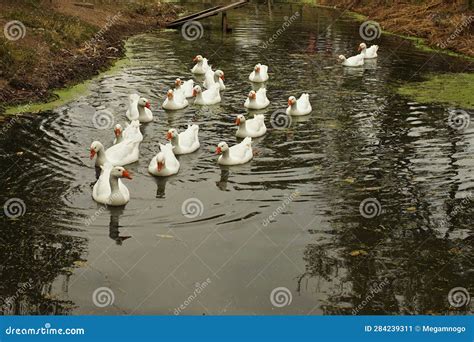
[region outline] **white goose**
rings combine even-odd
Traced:
[[[160,144],[160,151],[156,156],[152,158],[148,167],[149,173],[155,176],[168,176],[173,175],[178,173],[180,166],[179,160],[178,162],[173,151],[173,146],[169,143],[165,145]]]
[[[131,94],[129,97],[129,107],[126,113],[127,118],[131,121],[135,120],[139,120],[141,122],[145,123],[153,121],[153,116],[152,112],[150,108],[150,102],[146,99],[141,97],[137,94]]]
[[[204,74],[211,68],[208,64],[208,60],[207,59],[202,57],[202,55],[198,55],[194,57],[193,61],[196,62],[196,63],[192,69],[191,70],[192,73],[197,74]]]
[[[139,157],[139,149],[140,141],[137,139],[124,139],[123,141],[105,150],[103,144],[98,141],[93,142],[90,147],[90,159],[92,159],[97,155],[95,164],[100,167],[105,165],[105,164],[109,163],[113,166],[124,165],[130,164],[138,161]]]
[[[212,71],[211,69],[207,71],[205,75],[205,79],[203,84],[205,88],[209,89],[210,88],[215,84],[219,84],[219,90],[221,91],[226,89],[224,82],[224,72],[220,70]]]
[[[140,124],[139,120],[133,120],[123,131],[122,136],[124,140],[129,140],[141,142],[143,141],[143,136],[140,130]]]
[[[107,164],[102,167],[101,175],[94,186],[92,196],[96,202],[111,206],[122,206],[129,202],[130,198],[129,190],[127,188],[122,182],[120,178],[132,179],[129,172],[121,166],[114,166]]]
[[[255,65],[254,70],[250,73],[249,78],[250,82],[261,83],[267,81],[269,77],[268,74],[268,66],[257,63],[259,64]]]
[[[113,143],[114,145],[121,142],[123,139],[122,130],[123,132],[122,126],[120,124],[116,124],[114,127],[114,133],[115,137]]]
[[[366,47],[368,46],[364,43],[361,43],[359,46],[358,50],[364,57],[364,59],[373,59],[378,57],[377,52],[379,48],[379,46],[377,45],[373,45],[369,48]]]
[[[363,66],[364,64],[364,56],[361,54],[360,54],[347,58],[343,55],[341,55],[338,57],[340,61],[341,61],[343,66],[350,67],[354,67]]]
[[[196,97],[194,104],[203,105],[212,105],[221,102],[220,90],[219,89],[219,84],[215,84],[208,89],[204,91],[202,91],[201,87],[198,85],[193,88],[193,96]]]
[[[250,137],[246,137],[242,142],[229,148],[226,142],[220,142],[216,150],[216,154],[220,154],[217,163],[223,165],[237,165],[246,163],[253,158],[253,153],[251,143],[252,139]]]
[[[256,93],[254,90],[250,91],[246,100],[244,104],[245,107],[249,109],[262,109],[268,106],[270,103],[266,95],[266,88],[261,87]]]
[[[298,116],[302,116],[307,115],[311,113],[312,109],[309,99],[309,95],[307,93],[303,93],[298,100],[293,96],[290,96],[288,100],[288,108],[286,109],[286,113],[287,115]]]
[[[173,148],[173,153],[176,155],[186,154],[191,153],[197,150],[200,146],[198,134],[199,130],[199,126],[195,124],[188,127],[185,131],[178,134],[178,131],[175,129],[170,129],[167,133],[166,139],[171,141]]]
[[[181,95],[177,96],[174,95],[174,91],[170,89],[167,93],[167,97],[164,102],[162,106],[164,109],[169,110],[177,110],[182,109],[188,106],[188,102],[185,97],[179,96]]]
[[[235,136],[241,138],[249,137],[253,138],[262,136],[266,133],[267,129],[265,125],[264,118],[264,114],[254,115],[254,118],[247,120],[244,115],[238,115],[235,124],[239,126]]]
[[[186,81],[182,81],[179,77],[175,81],[175,88],[174,90],[175,96],[181,96],[185,98],[189,98],[193,96],[192,94],[194,85],[194,80],[191,79]]]

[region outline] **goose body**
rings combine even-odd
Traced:
[[[373,59],[378,57],[377,52],[379,48],[379,46],[377,45],[373,45],[369,48],[366,47],[368,46],[364,43],[361,43],[359,46],[360,55],[361,53],[364,57],[364,59]]]
[[[301,98],[297,99],[293,96],[291,96],[288,100],[288,108],[286,109],[286,113],[287,115],[298,116],[302,116],[310,114],[312,110],[312,107],[309,100],[309,96],[307,93],[303,93],[300,97]]]
[[[199,126],[194,124],[190,126],[184,131],[178,134],[178,131],[175,129],[170,129],[167,133],[167,140],[170,140],[173,147],[173,152],[175,155],[188,154],[193,152],[197,150],[200,146],[198,134],[199,130]]]
[[[194,104],[203,105],[212,105],[221,102],[220,90],[220,86],[217,83],[213,85],[208,89],[202,92],[202,88],[199,86],[195,86],[193,90],[193,96],[195,96],[195,99]]]
[[[160,144],[160,151],[157,155],[153,157],[149,164],[148,169],[149,173],[155,176],[168,176],[173,175],[178,173],[180,167],[180,163],[176,158],[174,153],[172,144],[169,143],[165,145]]]
[[[205,77],[205,79],[203,84],[206,89],[212,88],[211,87],[216,84],[219,84],[219,90],[221,91],[226,89],[224,82],[224,73],[220,70],[213,71],[210,69],[206,72]]]
[[[341,55],[338,57],[340,61],[341,61],[343,66],[350,67],[356,67],[363,66],[364,64],[364,56],[361,54],[360,54],[347,58],[343,55]]]
[[[175,82],[175,87],[174,92],[175,96],[183,98],[188,98],[192,97],[193,90],[194,84],[194,80],[191,79],[186,81],[183,81],[179,78],[177,78]]]
[[[269,77],[268,74],[268,66],[260,64],[255,65],[254,70],[250,73],[249,78],[250,82],[261,83],[267,81]]]
[[[208,60],[200,55],[198,55],[192,60],[197,63],[194,66],[191,70],[192,73],[197,74],[204,74],[211,68],[208,64]]]
[[[231,147],[228,146],[226,142],[222,142],[218,144],[216,151],[217,154],[220,154],[217,163],[223,165],[237,165],[246,163],[250,161],[253,157],[253,153],[251,143],[252,139],[250,137],[246,137],[242,142]]]
[[[127,118],[131,121],[135,120],[139,120],[139,122],[145,123],[153,121],[153,116],[152,112],[150,108],[150,103],[146,98],[141,97],[137,94],[131,94],[129,97],[129,107],[126,113]]]
[[[104,166],[104,165],[109,163],[113,166],[125,165],[133,163],[139,160],[139,149],[140,141],[137,139],[124,139],[123,141],[105,150],[103,144],[98,141],[94,141],[91,145],[90,150],[90,158],[92,159],[97,156],[95,164],[100,167]]]
[[[126,204],[130,199],[129,189],[122,183],[121,178],[125,178],[132,179],[128,171],[120,166],[114,166],[107,164],[102,167],[101,175],[94,186],[92,196],[95,201],[102,204],[113,206],[121,206]]]
[[[253,90],[249,92],[248,96],[244,104],[245,108],[252,109],[262,109],[267,107],[270,103],[266,95],[266,88],[260,88],[257,92],[253,91]]]
[[[247,119],[242,115],[238,115],[235,123],[238,125],[238,129],[235,135],[240,138],[244,138],[249,137],[254,138],[262,136],[266,133],[267,129],[265,125],[263,113],[258,115],[256,115],[251,119]]]
[[[179,110],[184,108],[188,106],[188,102],[185,97],[181,96],[182,95],[175,96],[174,91],[170,89],[167,93],[167,96],[162,106],[164,109],[169,110]]]

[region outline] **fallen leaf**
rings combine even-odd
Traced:
[[[357,256],[362,255],[364,256],[369,254],[364,250],[355,250],[351,252],[350,255],[353,256]]]
[[[406,211],[410,212],[414,212],[418,209],[415,207],[410,207],[405,209],[407,210]]]

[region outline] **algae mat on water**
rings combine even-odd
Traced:
[[[432,76],[428,79],[426,81],[414,83],[409,83],[401,86],[398,90],[399,94],[411,97],[422,103],[436,102],[449,104],[468,109],[474,109],[474,74],[470,73],[460,73],[458,74],[445,74]]]

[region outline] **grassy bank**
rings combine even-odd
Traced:
[[[109,67],[125,54],[124,39],[129,36],[155,29],[165,22],[176,17],[180,9],[174,5],[155,0],[139,3],[110,5],[102,4],[90,8],[75,6],[73,1],[5,0],[0,3],[0,24],[5,30],[5,34],[0,35],[0,114],[7,106],[37,102],[46,102],[59,98],[54,89],[69,87],[88,79]]]

